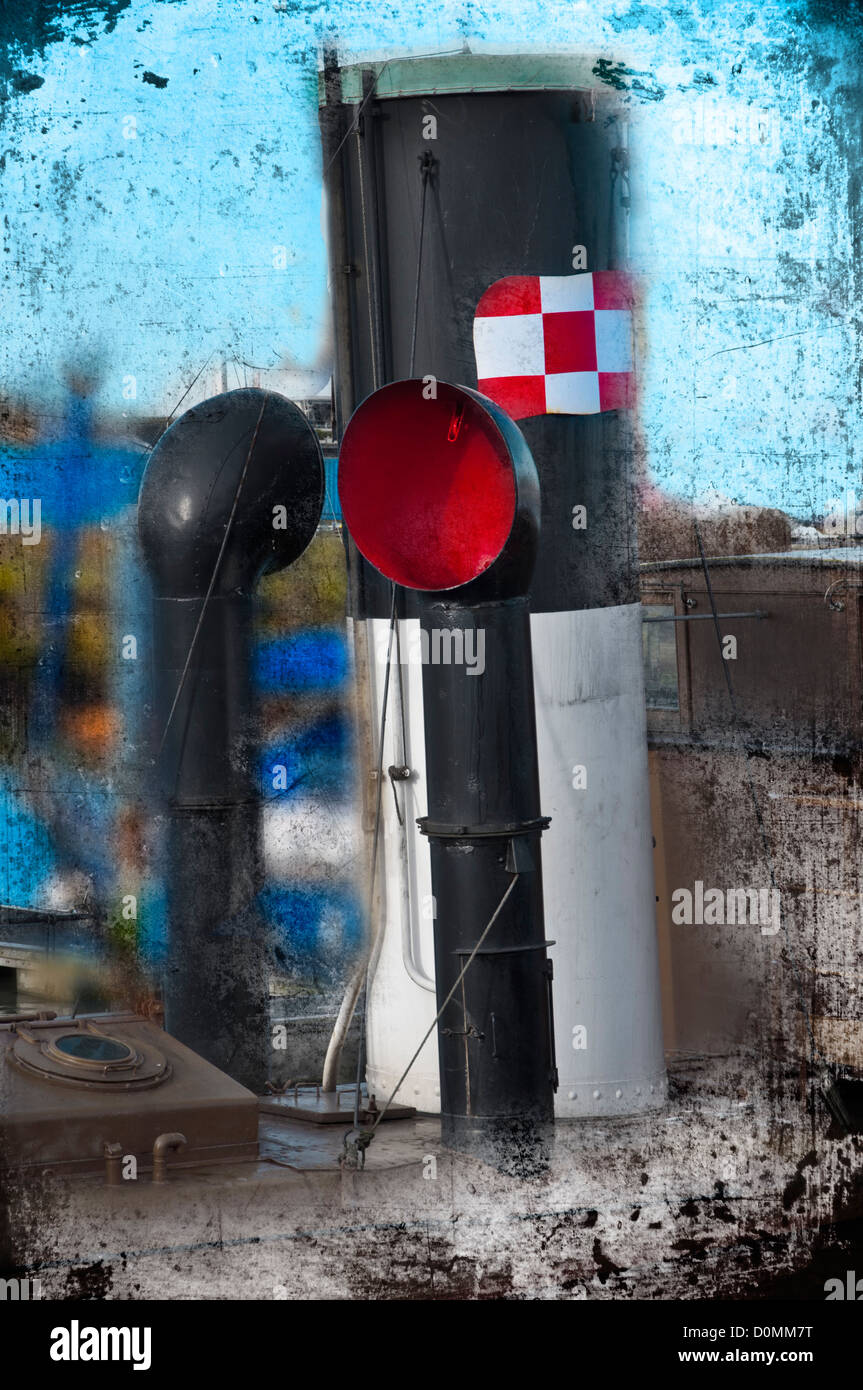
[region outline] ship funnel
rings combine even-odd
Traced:
[[[152,453],[142,482],[139,500],[139,533],[154,592],[155,694],[160,792],[168,805],[167,880],[169,948],[165,986],[166,1030],[240,1082],[259,1092],[266,1081],[269,1025],[266,946],[254,905],[261,880],[258,780],[253,770],[255,743],[251,673],[251,645],[254,589],[261,576],[295,561],[314,536],[324,502],[324,468],[318,439],[301,410],[281,396],[254,388],[222,394],[193,407],[166,431]]]
[[[591,57],[511,54],[430,56],[342,65],[330,54],[320,88],[335,334],[336,431],[377,388],[402,378],[459,382],[490,397],[517,421],[535,463],[542,493],[542,538],[529,588],[541,796],[552,822],[543,842],[543,882],[550,934],[554,936],[556,1039],[561,1083],[554,1102],[557,1118],[629,1115],[663,1106],[666,1094],[650,802],[635,494],[645,455],[633,382],[642,333],[631,283],[629,245],[640,215],[639,139],[625,93],[614,91]],[[412,1054],[417,1020],[424,1030],[434,1019],[429,844],[417,828],[433,752],[424,746],[423,682],[403,658],[419,637],[416,593],[398,590],[399,709],[385,732],[383,765],[402,769],[400,783],[382,800],[379,957],[370,989],[367,1020],[369,1088],[431,1113],[439,1103],[434,1044],[425,1047],[404,1084],[398,1082]],[[385,683],[365,661],[386,636],[391,607],[390,587],[352,544],[348,547],[353,643],[370,726],[378,727]],[[408,434],[383,445],[398,456],[403,487],[411,485],[418,439]],[[661,714],[669,729],[686,718],[683,709]]]
[[[539,1171],[546,1161],[556,1079],[551,1008],[551,969],[544,936],[540,836],[547,822],[540,813],[529,608],[526,594],[536,556],[541,506],[534,462],[518,427],[496,405],[470,389],[426,379],[401,381],[385,386],[360,404],[346,430],[339,455],[339,492],[346,525],[363,556],[392,582],[416,591],[425,718],[428,812],[418,823],[430,842],[443,1141],[524,1176]]]

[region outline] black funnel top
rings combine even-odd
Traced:
[[[308,421],[296,405],[275,393],[249,388],[218,395],[192,408],[165,432],[153,452],[144,475],[139,500],[139,531],[147,565],[158,597],[203,598],[210,585],[244,468],[245,476],[212,595],[249,593],[263,574],[294,562],[310,543],[320,519],[324,497],[324,471],[319,443]]]

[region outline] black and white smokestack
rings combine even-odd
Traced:
[[[255,738],[251,662],[254,589],[263,575],[291,564],[309,545],[320,519],[324,496],[324,466],[316,435],[299,408],[282,396],[256,389],[243,389],[216,396],[192,408],[167,430],[154,450],[144,475],[139,498],[139,534],[154,590],[154,635],[159,785],[168,811],[167,886],[169,951],[165,981],[166,1029],[249,1089],[261,1091],[267,1078],[269,1042],[267,944],[254,902],[261,884],[260,787],[254,770]]]
[[[627,100],[576,56],[444,56],[339,66],[329,55],[321,117],[328,199],[330,266],[336,328],[335,395],[340,425],[374,389],[401,378],[422,376],[477,387],[474,314],[488,288],[503,277],[556,277],[626,268],[631,203],[637,208],[643,189],[636,143],[630,164]],[[666,1090],[655,912],[634,486],[641,452],[635,410],[616,409],[588,415],[538,414],[519,422],[540,476],[543,538],[529,587],[543,808],[554,817],[544,843],[545,910],[555,948],[557,1039],[562,1081],[555,1100],[557,1116],[631,1114],[663,1104]],[[411,1054],[411,1015],[427,1016],[422,911],[427,859],[413,827],[399,827],[390,796],[384,801],[383,869],[387,878],[401,872],[412,910],[404,934],[404,965],[385,949],[369,1011],[369,1079],[380,1094],[395,1084]],[[349,590],[358,652],[375,644],[390,614],[390,588],[351,545]],[[406,744],[421,789],[426,765],[419,708],[409,682]],[[435,1109],[434,1081],[420,1064],[402,1098]],[[402,646],[411,640],[420,612],[413,592],[398,593]],[[385,918],[386,941],[401,934],[402,897],[394,891]],[[401,999],[400,1019],[385,1014],[391,999]],[[574,1025],[590,1046],[572,1047]],[[409,440],[404,442],[404,469],[411,468]],[[376,692],[370,717],[380,718]]]

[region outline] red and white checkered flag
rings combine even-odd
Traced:
[[[481,297],[474,320],[474,341],[479,391],[503,407],[514,420],[540,414],[589,414],[631,406],[634,402],[632,282],[628,275],[614,270],[565,276],[513,276],[496,281]]]

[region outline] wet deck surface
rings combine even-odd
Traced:
[[[788,1296],[807,1284],[801,1273],[816,1258],[820,1282],[849,1268],[842,1244],[842,1221],[863,1214],[863,1141],[830,1136],[829,1117],[808,1110],[791,1075],[778,1102],[775,1076],[768,1094],[755,1070],[724,1062],[678,1067],[668,1110],[636,1118],[558,1122],[550,1171],[539,1179],[519,1180],[440,1147],[438,1120],[422,1117],[382,1123],[361,1172],[339,1166],[347,1126],[317,1126],[264,1114],[259,1162],[173,1171],[165,1188],[144,1180],[109,1190],[97,1179],[49,1182],[24,1194],[18,1213],[46,1297],[181,1298],[682,1298]]]
[[[351,1128],[349,1120],[347,1125],[319,1125],[263,1114],[260,1119],[259,1136],[262,1160],[286,1164],[298,1171],[340,1171],[340,1158],[344,1153],[344,1136]],[[365,1171],[374,1172],[421,1164],[425,1155],[438,1153],[440,1149],[440,1124],[437,1119],[418,1117],[414,1119],[386,1121],[380,1126],[365,1156]]]

